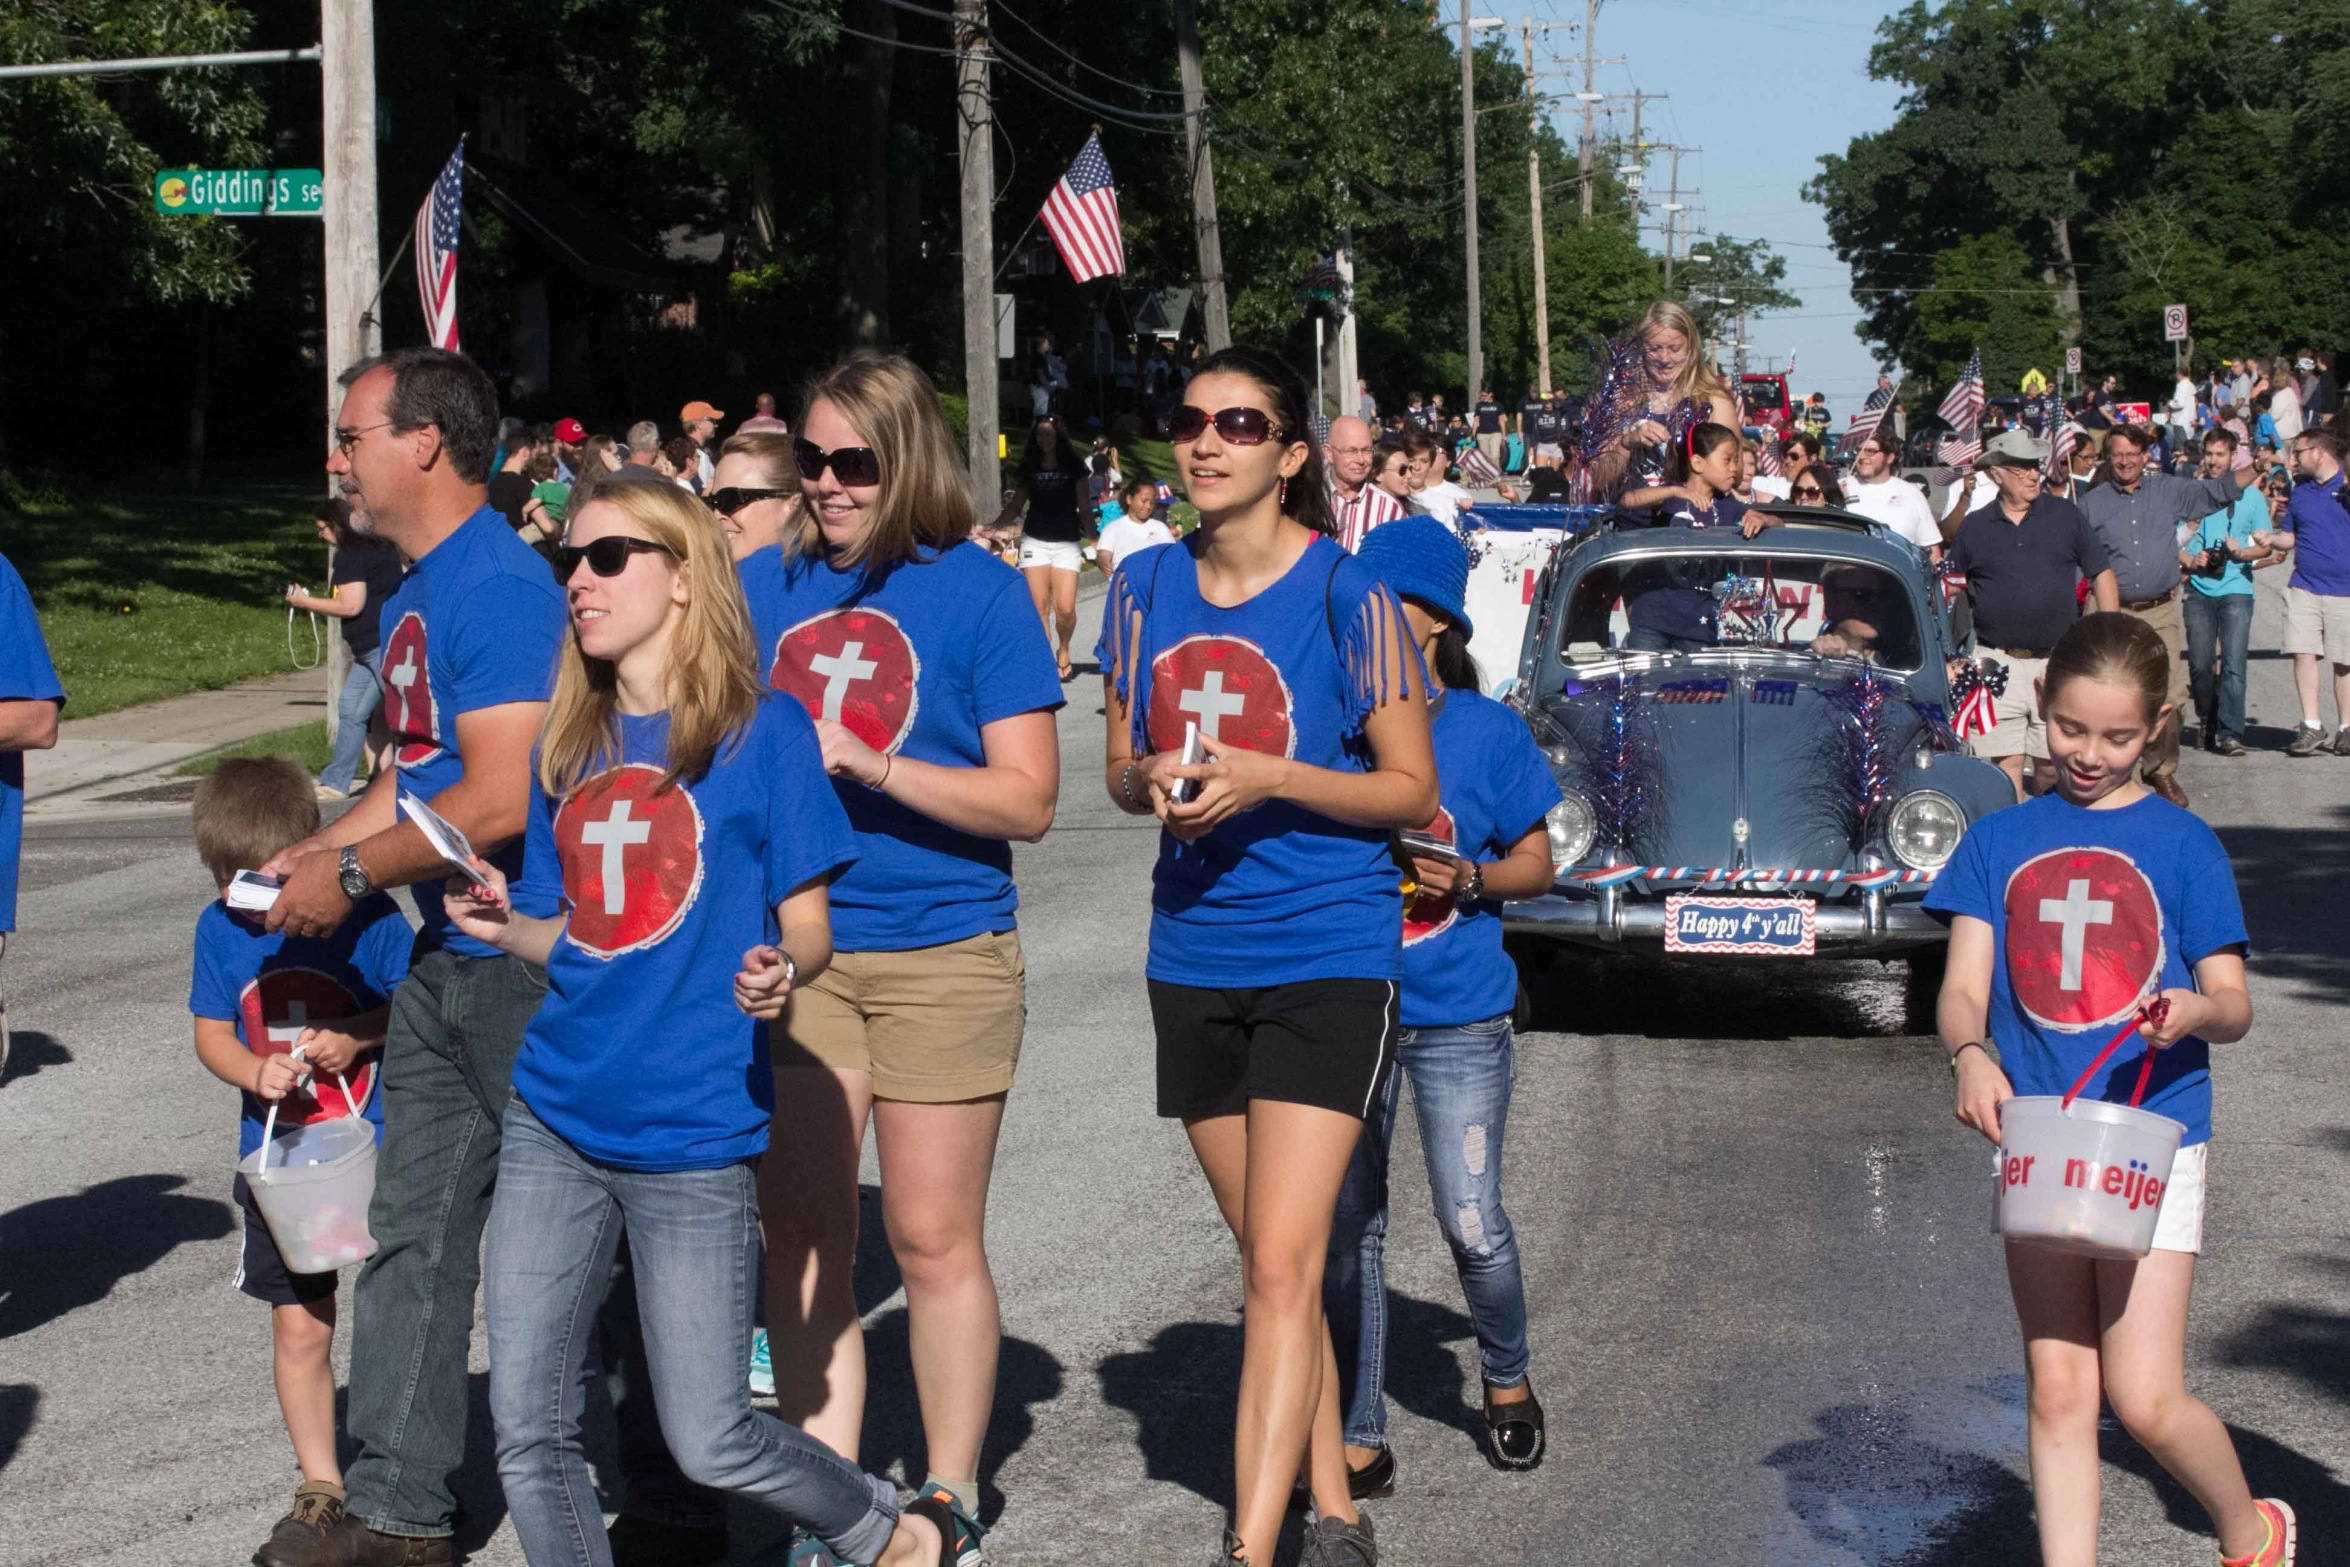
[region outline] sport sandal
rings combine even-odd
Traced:
[[[1529,1387],[1526,1399],[1507,1403],[1495,1403],[1489,1388],[1486,1392],[1484,1406],[1486,1454],[1491,1465],[1505,1471],[1528,1471],[1540,1466],[1546,1451],[1545,1412]]]
[[[2297,1520],[2291,1507],[2280,1499],[2257,1499],[2255,1504],[2269,1532],[2261,1548],[2248,1556],[2239,1558],[2220,1557],[2221,1567],[2293,1567],[2297,1547]]]

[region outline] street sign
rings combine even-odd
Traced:
[[[2177,342],[2185,341],[2189,336],[2188,311],[2186,304],[2171,304],[2164,308],[2164,328],[2166,341]]]
[[[158,171],[153,180],[153,199],[157,212],[167,215],[322,216],[324,177],[319,169],[180,169]]]
[[[2065,349],[2065,370],[2068,374],[2077,375],[2082,371],[2082,352],[2078,345]]]

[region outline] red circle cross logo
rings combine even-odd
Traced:
[[[1203,735],[1229,745],[1286,758],[1295,754],[1292,695],[1277,667],[1257,643],[1235,636],[1200,634],[1181,639],[1154,659],[1146,729],[1153,751],[1180,751],[1188,723],[1197,722]]]
[[[239,1011],[247,1046],[257,1058],[289,1054],[309,1026],[352,1017],[364,1011],[348,988],[328,974],[310,967],[268,969],[246,985],[239,996]],[[308,1086],[287,1099],[278,1117],[281,1125],[302,1125],[364,1111],[374,1092],[378,1065],[370,1059],[343,1076],[350,1089],[348,1102],[334,1074],[315,1072]]]
[[[405,768],[434,760],[442,750],[437,713],[430,683],[426,627],[421,613],[413,610],[406,612],[384,641],[382,667],[385,721],[396,741],[396,762]]]
[[[2011,988],[2019,1006],[2036,1022],[2057,1030],[2078,1031],[2121,1021],[2158,983],[2164,960],[2163,915],[2150,882],[2128,857],[2105,849],[2069,848],[2050,851],[2027,861],[2011,875],[2005,893],[2007,955]]]
[[[1452,893],[1438,894],[1421,891],[1410,900],[1404,912],[1403,944],[1408,947],[1438,935],[1452,926],[1458,918],[1458,902]],[[1424,835],[1450,845],[1457,845],[1457,826],[1450,812],[1440,807],[1435,817],[1423,831]]]
[[[571,943],[594,956],[608,958],[656,945],[673,934],[694,902],[703,876],[702,817],[692,797],[682,785],[656,793],[664,772],[651,764],[632,763],[597,776],[567,798],[556,814],[555,835],[566,899],[572,907],[566,934]]]
[[[768,677],[770,685],[799,701],[811,718],[837,721],[879,752],[894,753],[911,731],[918,705],[919,657],[901,625],[887,612],[870,608],[843,608],[816,615],[788,629],[778,638]]]

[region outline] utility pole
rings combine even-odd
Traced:
[[[962,268],[968,478],[980,524],[988,524],[1002,507],[999,429],[998,347],[994,297],[992,113],[989,49],[985,0],[955,0]]]
[[[1586,0],[1586,12],[1583,30],[1583,77],[1581,94],[1582,124],[1579,154],[1580,218],[1588,223],[1594,209],[1595,108],[1598,101],[1594,80],[1596,64],[1596,21],[1600,0]]]
[[[1481,335],[1481,289],[1478,222],[1478,200],[1475,154],[1475,106],[1473,75],[1473,36],[1470,0],[1460,0],[1460,42],[1462,89],[1464,194],[1464,229],[1466,249],[1467,382],[1463,402],[1473,410],[1484,388]]]
[[[1538,358],[1538,390],[1546,397],[1552,389],[1544,223],[1539,158],[1539,137],[1531,132],[1539,125],[1540,111],[1534,107],[1537,87],[1532,50],[1533,21],[1530,15],[1523,17],[1521,35],[1523,60],[1531,121],[1528,142],[1528,169],[1533,260],[1535,318]]]
[[[380,350],[371,314],[379,275],[379,253],[373,0],[324,0],[320,7],[322,88],[322,227],[325,309],[325,441],[331,444],[339,403],[337,380],[350,366]],[[348,673],[349,652],[340,635],[329,638],[325,711],[330,743],[338,727],[339,693]]]
[[[1222,265],[1212,159],[1204,121],[1204,82],[1196,0],[1175,0],[1173,6],[1181,89],[1184,101],[1186,146],[1191,172],[1192,195],[1203,288],[1203,311],[1208,347],[1212,353],[1230,345],[1230,333],[1224,273]]]
[[[1666,249],[1663,273],[1664,286],[1669,291],[1672,284],[1678,237],[1684,208],[1680,201],[1678,179],[1680,158],[1686,152],[1701,152],[1702,148],[1675,146],[1660,149],[1668,151],[1672,160],[1670,192],[1666,206]]]

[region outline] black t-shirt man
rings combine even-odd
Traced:
[[[531,496],[532,481],[521,472],[501,469],[491,475],[487,487],[488,503],[503,515],[511,528],[520,529],[524,522],[523,511]]]
[[[1968,514],[1959,525],[1947,559],[1966,576],[1978,644],[1986,648],[2042,658],[2079,616],[2076,582],[2094,579],[2109,566],[2106,549],[2084,513],[2070,502],[2044,493],[2034,499],[2021,521],[2010,521],[1999,498]]]
[[[1557,504],[1568,500],[1568,484],[1564,473],[1556,468],[1545,467],[1532,469],[1527,477],[1530,504]]]
[[[354,582],[364,583],[367,597],[360,613],[341,619],[341,633],[352,656],[357,659],[381,646],[380,619],[382,609],[398,589],[406,571],[395,548],[379,539],[357,538],[335,550],[331,579],[335,587]]]
[[[1497,435],[1502,433],[1502,413],[1499,404],[1489,397],[1479,399],[1474,408],[1476,434],[1481,435]]]

